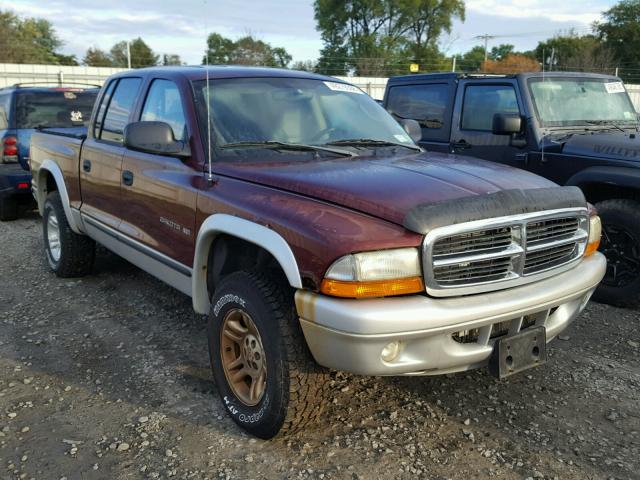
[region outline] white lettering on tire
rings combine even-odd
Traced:
[[[219,299],[216,303],[214,307],[214,316],[218,316],[221,309],[227,304],[233,302],[237,303],[243,307],[245,307],[245,300],[240,297],[236,295],[232,294],[226,294]]]

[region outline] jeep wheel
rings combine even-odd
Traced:
[[[607,258],[607,272],[594,297],[597,301],[623,307],[635,307],[640,306],[640,203],[630,200],[609,200],[598,203],[596,207],[603,223],[603,232],[600,250]]]
[[[208,326],[208,338],[211,366],[223,405],[235,422],[249,433],[264,439],[272,438],[279,433],[292,432],[314,421],[322,412],[328,392],[329,382],[328,373],[314,362],[306,345],[293,304],[293,293],[289,287],[266,275],[238,272],[230,275],[222,280],[213,297]]]
[[[8,197],[0,198],[0,221],[7,221],[16,220],[18,217],[18,203],[16,198],[10,196]]]
[[[58,191],[53,191],[48,195],[44,205],[43,220],[43,236],[46,256],[50,267],[57,276],[65,278],[82,276],[91,272],[95,256],[95,242],[88,237],[74,233],[68,223]]]

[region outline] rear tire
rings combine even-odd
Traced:
[[[11,196],[0,199],[0,221],[10,221],[18,219],[18,203],[16,198]]]
[[[291,433],[315,421],[321,414],[329,394],[329,376],[327,371],[314,362],[306,344],[293,303],[293,291],[274,277],[256,273],[236,272],[223,279],[213,295],[208,325],[208,335],[210,358],[213,373],[223,405],[234,421],[246,431],[262,439],[269,439],[278,434]]]
[[[49,192],[44,205],[43,218],[43,235],[46,258],[52,271],[59,277],[66,278],[84,276],[91,272],[95,257],[95,242],[87,236],[77,234],[70,228],[58,191]]]
[[[600,250],[607,258],[607,274],[593,296],[596,301],[622,307],[640,307],[640,202],[620,199],[618,200],[608,200],[598,203],[596,207],[601,218],[603,226],[603,233]]]

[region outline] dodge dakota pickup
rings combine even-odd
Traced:
[[[488,75],[429,74],[394,77],[388,83],[383,104],[398,119],[413,119],[421,123],[422,133],[419,144],[428,150],[466,155],[502,163],[528,170],[560,184],[580,187],[589,202],[595,204],[604,226],[600,250],[608,259],[607,274],[593,297],[597,300],[620,306],[639,307],[640,303],[640,126],[638,116],[622,82],[618,77],[591,73],[549,72],[504,76]]]
[[[44,248],[49,267],[61,278],[90,273],[97,242],[189,296],[196,312],[208,316],[208,342],[212,371],[222,403],[235,422],[261,439],[296,430],[317,418],[330,397],[328,368],[366,375],[434,375],[484,367],[502,378],[546,362],[546,345],[579,315],[605,273],[606,261],[599,251],[600,219],[577,187],[560,187],[532,173],[481,160],[424,152],[406,132],[415,132],[415,121],[399,123],[362,90],[334,78],[286,70],[239,67],[164,67],[122,72],[110,78],[101,90],[86,134],[74,136],[45,131],[34,134],[31,145],[32,187],[43,221]]]

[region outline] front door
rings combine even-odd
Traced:
[[[141,78],[121,78],[112,80],[101,99],[93,130],[84,143],[80,153],[80,180],[82,200],[81,212],[90,218],[112,228],[117,228],[120,222],[121,206],[121,185],[122,161],[124,153],[123,140],[123,131],[133,108],[141,82]]]
[[[184,159],[135,151],[127,149],[124,154],[122,172],[122,198],[124,206],[121,215],[120,231],[128,237],[186,266],[191,266],[193,260],[195,243],[195,225],[197,190],[195,186],[203,174],[201,170],[195,169]],[[151,84],[140,117],[140,121],[161,121],[169,124],[172,128],[176,140],[188,141],[189,135],[187,130],[182,99],[178,88],[174,82],[162,79],[155,79]]]
[[[474,82],[470,80],[461,82],[457,94],[455,112],[451,134],[451,149],[452,153],[480,158],[523,168],[526,162],[526,148],[514,146],[513,136],[493,134],[493,123],[494,115],[500,113],[522,115],[523,108],[514,84],[509,82],[498,82],[494,83],[480,82]]]

